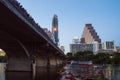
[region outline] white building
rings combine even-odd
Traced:
[[[101,43],[102,45],[102,49],[100,49],[99,48],[98,53],[103,53],[101,52],[106,53],[110,53],[117,52],[117,50],[115,46],[115,42],[113,41],[106,41]]]
[[[102,48],[105,50],[111,50],[116,51],[116,48],[114,44],[114,41],[107,41],[102,43]]]
[[[79,38],[76,36],[74,37],[72,42],[75,44],[78,44],[79,42]]]
[[[116,49],[119,54],[120,52],[120,46],[116,46]]]
[[[80,43],[76,44],[74,43],[70,44],[70,52],[73,53],[73,56],[76,52],[81,51],[91,51],[95,54],[100,53],[112,53],[117,51],[115,46],[114,41],[105,41],[107,42],[100,43],[94,42],[96,43]]]
[[[73,55],[77,52],[82,51],[92,51],[95,55],[98,49],[97,47],[99,46],[95,43],[80,43],[78,44],[70,44],[70,51]]]
[[[112,53],[117,51],[115,46],[114,41],[111,41],[101,42],[101,40],[97,34],[97,33],[93,27],[92,24],[86,24],[81,38],[81,40],[80,42],[78,37],[74,37],[73,39],[73,43],[71,44],[70,45],[70,52],[73,53],[73,56],[76,52],[81,51],[91,51],[95,54],[100,53]]]

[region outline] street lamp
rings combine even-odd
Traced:
[[[0,51],[0,57],[4,57],[6,54],[1,48]]]

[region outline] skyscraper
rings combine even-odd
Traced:
[[[93,43],[94,42],[101,43],[101,40],[97,34],[97,33],[93,27],[92,24],[86,24],[82,35],[81,42],[82,43]]]
[[[92,24],[86,24],[81,38],[81,40],[80,42],[79,39],[75,37],[74,39],[74,43],[70,44],[70,52],[74,55],[76,52],[81,51],[91,51],[95,54],[100,53],[109,53],[110,54],[117,51],[115,45],[114,41],[111,41],[101,42],[101,40],[97,34],[97,33],[93,27]],[[80,43],[77,42],[79,41]]]
[[[73,54],[73,56],[76,52],[81,51],[92,51],[95,55],[99,49],[100,46],[99,45],[101,44],[101,40],[97,34],[97,33],[93,27],[92,24],[86,24],[82,35],[81,40],[79,43],[76,43],[70,44],[70,52],[74,53]],[[80,40],[75,38],[74,42],[75,41],[79,41]]]
[[[57,15],[55,15],[53,16],[52,25],[52,31],[54,38],[54,43],[58,46],[59,39],[58,36],[58,19]]]

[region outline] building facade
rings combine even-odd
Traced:
[[[52,25],[52,31],[54,38],[54,43],[58,46],[59,41],[58,34],[58,19],[57,15],[55,15],[53,16]]]
[[[81,42],[82,43],[95,43],[93,42],[101,43],[101,40],[97,34],[97,33],[93,27],[92,24],[86,24],[82,35]]]
[[[72,43],[77,44],[79,43],[79,38],[76,36],[75,36],[72,41]]]
[[[116,49],[119,54],[120,52],[120,46],[117,46]]]
[[[79,42],[79,39],[77,38],[73,38],[73,42],[74,43],[70,44],[70,52],[74,55],[76,52],[81,51],[91,51],[95,54],[100,53],[111,53],[116,52],[116,49],[114,41],[111,41],[101,42],[101,40],[97,34],[97,33],[93,27],[92,24],[86,24],[81,38]]]
[[[100,49],[96,52],[101,53],[110,53],[117,52],[117,50],[115,46],[115,42],[113,41],[106,41],[101,43],[102,45],[102,49]]]
[[[85,51],[91,51],[95,54],[98,54],[96,53],[98,48],[97,49],[98,45],[99,44],[93,43],[80,43],[78,44],[70,44],[70,51],[73,55],[77,52],[82,51],[82,52]]]

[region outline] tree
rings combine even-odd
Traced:
[[[120,53],[114,52],[115,53],[111,54],[111,64],[120,64]]]
[[[93,63],[98,64],[103,64],[110,63],[110,55],[105,53],[99,53],[95,55],[93,59]]]
[[[84,51],[84,54],[85,60],[89,61],[92,60],[94,55],[92,51]]]
[[[73,59],[72,53],[68,52],[66,55],[67,60],[72,60],[72,57]]]
[[[74,54],[73,59],[74,60],[78,61],[79,60],[83,60],[83,56],[82,52],[78,52]]]
[[[75,55],[73,57],[74,60],[87,61],[89,61],[93,59],[93,52],[89,51],[80,52],[82,51],[75,53]]]

